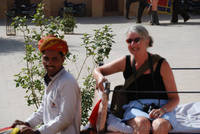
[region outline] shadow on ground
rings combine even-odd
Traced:
[[[24,51],[24,42],[18,41],[19,40],[10,39],[0,38],[0,53],[8,53],[15,52]]]
[[[125,16],[106,16],[102,17],[76,17],[77,23],[86,24],[108,24],[125,23],[136,22],[136,16],[130,16],[131,19],[126,19]],[[168,19],[170,23],[171,18],[171,14],[159,14],[159,18],[162,22],[162,20],[166,20],[167,21]],[[191,17],[191,19],[198,19],[200,18],[200,14],[193,13],[189,13]],[[144,15],[143,16],[144,21],[150,21],[150,15],[146,14]],[[0,26],[6,25],[6,19],[1,19],[0,22]],[[182,18],[179,14],[179,19],[181,20]]]
[[[125,16],[107,16],[105,17],[77,17],[76,20],[77,18],[77,23],[84,24],[113,24],[120,23],[118,24],[123,23],[129,23],[131,22],[136,23],[136,17],[134,16],[130,16],[131,19],[126,19]],[[159,20],[162,21],[169,21],[169,25],[170,24],[171,16],[170,14],[159,14]],[[200,19],[200,15],[198,14],[190,14],[191,18],[188,22],[190,22],[190,20]],[[147,22],[150,21],[150,15],[144,15],[142,18],[143,22]],[[179,18],[180,22],[181,22],[183,18],[180,15]],[[194,23],[195,25],[199,25],[200,21],[199,23]],[[193,23],[188,23],[190,26],[190,24],[193,25]]]
[[[76,20],[77,18],[77,23],[86,24],[109,24],[124,23],[129,23],[130,21],[134,21],[132,20],[128,20],[123,16],[108,16],[104,17],[77,17]]]
[[[6,20],[4,19],[0,19],[0,26],[6,26]]]
[[[200,22],[185,22],[187,23],[181,22],[176,23],[178,24],[173,24],[169,22],[170,23],[162,23],[159,25],[163,26],[167,26],[172,25],[170,26],[175,25],[200,25]]]

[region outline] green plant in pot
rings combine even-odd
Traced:
[[[69,33],[73,33],[75,27],[76,28],[77,27],[75,18],[74,18],[72,14],[73,14],[73,13],[72,9],[68,8],[65,7],[64,9],[63,20],[62,18],[60,22],[61,26],[61,30],[64,31],[65,34]]]

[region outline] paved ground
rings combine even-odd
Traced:
[[[153,26],[149,25],[149,17],[145,16],[143,25],[147,28],[154,39],[154,47],[148,50],[154,53],[158,53],[167,59],[171,66],[172,67],[200,67],[200,43],[200,16],[192,15],[192,19],[187,23],[183,23],[182,19],[180,20],[181,24],[174,25],[170,24],[170,16],[166,15],[162,15],[160,20],[161,26]],[[17,36],[11,37],[6,36],[6,31],[3,20],[0,23],[0,69],[1,73],[0,78],[0,128],[8,126],[16,119],[25,120],[35,109],[27,106],[24,97],[25,93],[23,89],[17,88],[15,86],[14,77],[13,75],[19,72],[21,68],[25,65],[23,61],[24,49],[23,39],[22,35],[18,31]],[[125,41],[125,32],[131,25],[135,25],[135,19],[127,20],[123,17],[116,16],[118,17],[90,18],[77,18],[78,27],[77,28],[74,35],[66,35],[65,38],[68,42],[70,51],[79,55],[79,63],[81,64],[85,53],[84,49],[80,45],[82,40],[81,39],[83,33],[93,33],[93,29],[100,28],[106,24],[110,25],[116,35],[115,38],[116,43],[113,46],[110,56],[110,58],[105,60],[105,63],[124,55],[128,54],[128,52]],[[200,70],[184,70],[182,71],[174,71],[175,78],[177,85],[179,91],[186,90],[196,90],[200,91],[199,85],[200,79]],[[200,94],[181,94],[181,103],[184,103],[196,101],[200,101]],[[120,73],[107,77],[112,83],[111,87],[113,88],[115,85],[122,84],[123,82],[122,74]],[[74,69],[74,75],[76,75],[76,69]],[[79,67],[81,65],[76,65]]]

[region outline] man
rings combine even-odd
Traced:
[[[44,67],[47,73],[44,78],[45,83],[46,85],[46,89],[44,94],[42,103],[39,109],[34,113],[24,122],[16,120],[12,127],[14,127],[17,125],[26,125],[20,130],[21,134],[76,134],[80,133],[81,109],[80,89],[76,81],[73,76],[64,69],[63,65],[68,49],[67,43],[65,41],[53,36],[48,36],[41,39],[38,44],[39,49],[42,54],[42,59]],[[32,129],[39,124],[43,124],[36,130]]]
[[[147,0],[126,0],[126,18],[129,19],[130,19],[129,16],[129,12],[131,4],[131,3],[135,2],[139,2],[138,12],[137,19],[136,23],[141,23],[142,21],[141,20],[143,12],[146,6],[147,8],[148,4]]]
[[[190,17],[186,10],[187,3],[186,0],[185,1],[181,0],[174,0],[173,3],[173,7],[172,16],[171,23],[175,23],[174,24],[178,23],[178,16],[179,14],[183,17],[184,21],[185,22],[189,20],[190,18]]]

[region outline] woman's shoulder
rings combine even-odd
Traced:
[[[152,53],[151,52],[151,56],[154,58],[160,59],[163,58],[163,59],[165,58],[160,55],[155,53],[156,54]]]
[[[158,54],[151,54],[152,60],[154,63],[158,63],[166,60],[165,59],[165,58],[161,56]]]

